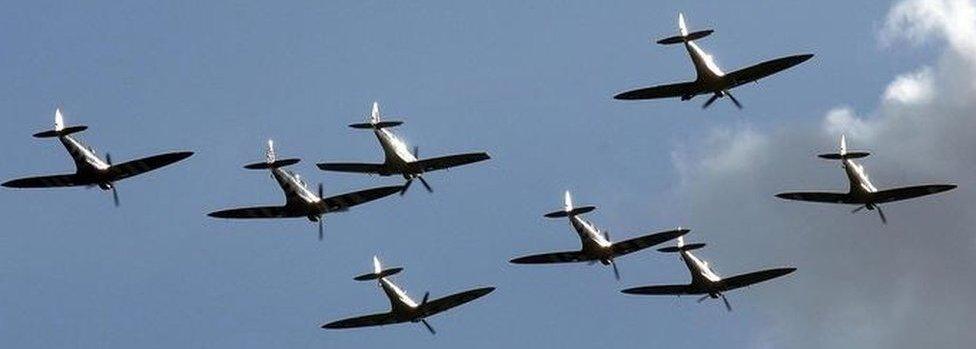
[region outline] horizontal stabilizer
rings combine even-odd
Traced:
[[[846,154],[834,153],[819,154],[818,157],[825,159],[837,160],[852,159],[867,157],[871,153],[867,152],[847,152]]]
[[[573,209],[568,211],[564,210],[556,211],[545,214],[544,216],[548,218],[559,218],[573,216],[590,212],[597,208],[594,206],[583,206],[581,207],[577,207]]]
[[[685,36],[674,36],[659,40],[657,43],[664,45],[679,44],[688,41],[692,41],[700,39],[705,37],[713,33],[713,30],[703,30],[690,33]]]
[[[674,246],[658,249],[658,251],[668,253],[674,253],[699,249],[704,247],[706,245],[703,243],[691,243],[693,244],[688,244],[681,246]]]
[[[359,129],[379,129],[391,127],[395,127],[404,123],[401,121],[383,121],[375,123],[360,123],[350,124],[349,127]]]
[[[265,162],[255,163],[249,164],[244,166],[245,169],[250,169],[255,170],[276,168],[288,166],[296,164],[301,160],[296,158],[292,158],[288,159],[277,160],[273,162]]]
[[[390,268],[381,271],[377,273],[370,273],[361,275],[354,277],[354,280],[359,281],[365,281],[374,280],[390,276],[400,272],[404,269],[400,267]]]
[[[78,126],[74,126],[66,127],[60,130],[50,130],[34,134],[33,136],[37,138],[49,138],[65,136],[71,134],[83,131],[89,127],[82,125]]]

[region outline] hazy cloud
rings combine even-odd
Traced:
[[[932,63],[895,77],[881,94],[876,108],[863,114],[843,105],[832,108],[818,123],[799,123],[768,131],[746,126],[715,129],[702,145],[679,145],[671,157],[682,181],[674,193],[688,201],[699,232],[730,231],[705,237],[717,247],[709,253],[725,264],[767,266],[788,262],[800,268],[791,280],[755,290],[750,299],[769,313],[769,330],[756,338],[756,347],[871,347],[875,348],[970,347],[976,340],[976,334],[969,330],[976,321],[976,308],[971,298],[976,292],[976,276],[971,272],[976,259],[976,235],[972,230],[976,205],[976,157],[970,155],[975,148],[976,82],[976,6],[971,0],[904,0],[892,6],[879,37],[887,49],[894,50],[899,42],[937,47],[939,54]],[[851,147],[870,151],[875,154],[863,161],[878,188],[941,182],[960,184],[960,188],[949,193],[885,206],[891,224],[883,227],[875,216],[849,214],[850,207],[784,201],[771,197],[777,192],[791,190],[843,191],[848,188],[839,164],[816,159],[814,154],[833,150],[841,133],[847,134]]]

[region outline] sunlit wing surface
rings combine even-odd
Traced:
[[[324,202],[328,211],[339,211],[364,203],[382,198],[393,194],[398,193],[402,190],[402,186],[385,186],[352,192],[340,195],[325,198]]]
[[[775,59],[761,63],[725,74],[724,78],[728,81],[729,88],[735,87],[747,83],[752,82],[792,67],[801,63],[813,57],[813,54],[802,54]]]
[[[621,256],[669,241],[688,233],[691,230],[685,229],[675,230],[657,233],[618,242],[612,244],[611,247],[615,256]]]
[[[478,153],[470,153],[446,156],[432,158],[419,160],[411,164],[412,166],[416,166],[420,172],[427,172],[455,167],[490,159],[490,157],[487,153],[482,152]]]
[[[16,188],[38,188],[61,187],[67,187],[92,184],[83,182],[81,178],[74,174],[64,174],[60,175],[55,175],[31,177],[12,180],[1,184],[5,187]]]
[[[111,166],[109,170],[113,181],[119,180],[157,169],[182,160],[194,154],[191,152],[173,152],[144,158],[126,162]]]
[[[328,171],[341,172],[358,173],[377,174],[383,172],[384,164],[358,163],[320,163],[316,165],[320,170]]]
[[[780,193],[775,196],[781,198],[791,200],[815,202],[846,204],[858,204],[846,193],[811,192],[793,192],[789,193]]]
[[[720,282],[720,292],[726,291],[749,286],[758,283],[789,274],[796,270],[796,268],[783,268],[771,269],[744,274],[722,279]]]
[[[956,188],[956,185],[922,185],[920,186],[915,186],[883,190],[873,193],[875,203],[883,203],[896,201],[919,197],[946,191]]]
[[[494,290],[494,287],[484,287],[454,294],[452,295],[430,301],[425,304],[421,310],[425,317],[433,315],[475,300],[488,294]]]
[[[627,294],[646,295],[686,295],[695,293],[691,285],[658,285],[654,286],[646,286],[630,288],[620,291]]]
[[[259,206],[257,207],[251,207],[230,209],[213,212],[208,214],[209,216],[217,218],[255,219],[268,218],[281,218],[302,217],[306,215],[299,212],[290,212],[286,206]]]
[[[336,321],[320,326],[323,328],[331,329],[352,328],[362,327],[377,326],[392,324],[399,322],[393,314],[388,312],[389,313],[382,313],[355,317]]]
[[[513,259],[510,263],[519,264],[539,264],[564,263],[581,262],[595,260],[594,258],[579,251],[572,251],[570,252],[559,252],[540,254],[527,256]]]
[[[624,100],[638,100],[679,97],[695,95],[704,92],[696,82],[682,82],[645,88],[624,92],[616,95],[613,99]]]

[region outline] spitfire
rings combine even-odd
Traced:
[[[698,77],[694,81],[670,84],[638,89],[617,94],[614,98],[620,100],[639,100],[680,97],[682,101],[690,100],[698,95],[711,95],[701,108],[707,108],[719,98],[728,97],[738,109],[742,109],[742,104],[731,94],[730,90],[737,87],[766,77],[795,66],[812,58],[814,54],[803,54],[784,57],[764,62],[745,68],[728,73],[723,72],[716,63],[713,57],[700,48],[696,41],[712,34],[714,30],[705,30],[689,32],[682,13],[678,16],[679,35],[662,39],[656,42],[663,45],[683,44],[688,52]]]

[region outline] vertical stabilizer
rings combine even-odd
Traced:
[[[573,209],[573,204],[571,195],[570,191],[566,190],[564,194],[564,209],[567,213]]]
[[[373,258],[374,273],[379,274],[382,270],[382,266],[380,261],[377,256],[374,255]]]
[[[842,134],[840,142],[840,153],[842,157],[846,155],[847,153],[847,151],[846,138],[844,134]]]
[[[58,109],[57,107],[55,115],[54,127],[55,131],[62,131],[64,128],[64,123],[62,113],[59,107]]]
[[[376,124],[380,122],[380,113],[379,109],[378,102],[374,101],[372,108],[370,117],[369,122],[372,124]]]
[[[276,154],[274,148],[274,144],[273,140],[269,139],[267,142],[266,158],[266,162],[270,164],[275,162],[276,160]]]
[[[681,36],[687,36],[688,32],[685,20],[683,15],[684,14],[679,12],[678,23]]]

